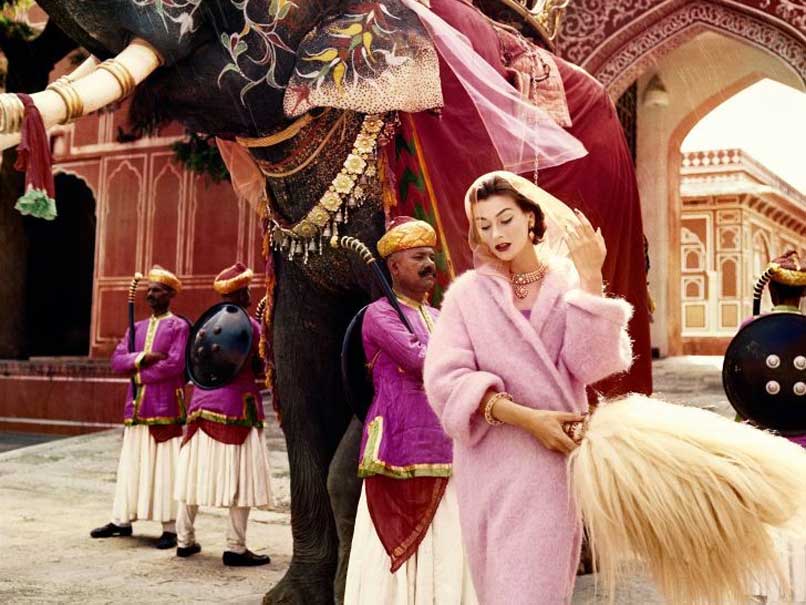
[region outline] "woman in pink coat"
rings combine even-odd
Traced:
[[[606,252],[602,235],[582,216],[525,179],[504,171],[478,178],[464,200],[470,225],[469,241],[475,255],[475,268],[459,277],[447,292],[440,319],[430,341],[423,375],[429,400],[454,443],[454,472],[465,544],[479,601],[484,605],[557,605],[570,603],[581,542],[581,523],[568,489],[567,454],[577,446],[575,430],[589,412],[585,386],[631,366],[631,343],[625,329],[632,309],[624,300],[604,297],[601,270]]]

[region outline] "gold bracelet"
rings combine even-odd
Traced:
[[[492,396],[486,403],[484,409],[484,416],[485,420],[490,426],[497,426],[505,423],[493,416],[493,408],[499,399],[505,399],[512,401],[512,396],[505,392],[499,392]]]
[[[135,80],[130,71],[119,61],[115,59],[108,59],[99,65],[98,68],[108,72],[117,82],[121,89],[121,99],[126,97],[133,92],[136,86]]]
[[[70,83],[64,76],[51,83],[45,88],[58,94],[64,103],[66,110],[66,117],[59,123],[66,124],[75,120],[83,116],[84,112],[84,106],[81,97]]]

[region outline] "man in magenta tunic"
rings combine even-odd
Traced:
[[[135,352],[128,351],[129,331],[117,346],[111,358],[112,369],[133,378],[129,385],[124,410],[124,437],[117,475],[112,522],[91,532],[93,538],[132,535],[132,520],[152,520],[162,522],[163,531],[156,548],[165,549],[176,546],[175,523],[177,508],[173,495],[173,486],[185,415],[183,387],[185,383],[185,348],[189,331],[188,322],[170,313],[170,301],[181,289],[181,283],[175,275],[156,265],[149,273],[146,300],[152,311],[152,316],[135,324]]]
[[[261,396],[256,383],[260,368],[258,349],[260,337],[260,325],[250,317],[253,333],[251,357],[234,380],[221,388],[209,390],[194,388],[188,412],[188,430],[181,449],[175,497],[181,502],[177,522],[178,536],[177,557],[189,557],[202,549],[195,539],[194,523],[199,506],[229,508],[229,523],[226,537],[228,550],[223,553],[223,564],[230,566],[256,566],[270,563],[270,556],[255,554],[246,548],[246,531],[250,508],[271,505],[270,470],[263,432],[264,413]],[[239,262],[218,274],[213,285],[224,301],[246,308],[252,304],[248,286],[253,276],[252,271]]]
[[[414,333],[409,332],[396,310],[386,298],[370,305],[365,314],[362,331],[364,350],[372,372],[375,395],[366,417],[360,452],[359,475],[365,478],[357,513],[346,586],[345,602],[352,605],[381,603],[393,605],[416,602],[467,604],[477,602],[464,560],[456,500],[451,483],[452,444],[427,401],[423,386],[423,365],[429,336],[439,312],[426,301],[436,282],[435,250],[437,235],[428,223],[407,217],[397,217],[377,246],[392,276],[394,291],[402,311]]]

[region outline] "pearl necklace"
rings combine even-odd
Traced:
[[[538,281],[543,278],[546,272],[547,268],[545,265],[541,265],[537,270],[526,273],[512,273],[510,277],[515,296],[519,299],[525,299],[528,295],[528,287],[529,285]]]

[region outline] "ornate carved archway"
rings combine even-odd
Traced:
[[[612,98],[618,98],[641,73],[667,53],[705,30],[715,31],[761,48],[780,58],[806,83],[806,5],[788,0],[745,0],[741,2],[726,0],[607,0],[577,0],[569,6],[557,45],[561,54],[585,68],[608,88]]]

